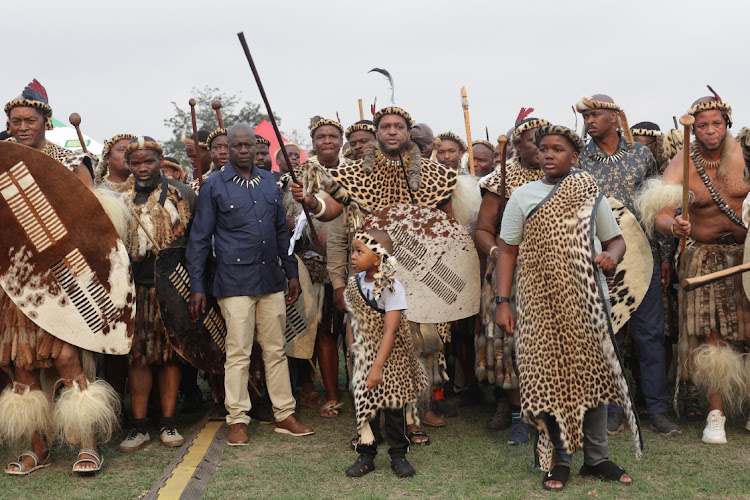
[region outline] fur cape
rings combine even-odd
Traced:
[[[521,396],[522,416],[539,430],[537,449],[540,469],[550,470],[554,460],[554,448],[543,415],[548,412],[559,424],[561,441],[568,453],[572,454],[583,447],[583,418],[586,411],[608,403],[616,403],[623,407],[626,420],[633,434],[637,458],[641,455],[643,446],[639,425],[617,349],[597,268],[592,264],[595,253],[592,235],[592,225],[601,195],[593,177],[584,172],[575,171],[558,182],[551,193],[531,212],[523,227],[523,240],[519,246],[517,284],[517,356]]]

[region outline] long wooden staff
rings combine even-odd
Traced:
[[[739,274],[750,271],[750,263],[735,266],[711,273],[705,275],[688,278],[682,280],[681,285],[685,290],[689,291],[702,286]]]
[[[196,110],[195,112],[196,100],[192,98],[188,101],[191,109],[191,115],[193,134],[193,140],[196,158],[195,162],[198,173],[198,185],[200,186],[202,183],[202,177],[203,175],[201,163],[201,155],[196,118]]]
[[[84,153],[88,153],[88,152],[84,138],[80,129],[81,117],[78,113],[72,113],[69,117],[69,121],[74,127],[77,133],[79,140],[81,146]]]
[[[289,159],[288,155],[284,146],[284,142],[272,111],[257,70],[251,55],[243,31],[237,34],[247,59],[266,108],[268,116],[272,125],[282,153],[286,163],[289,167],[289,173],[293,182],[298,183],[296,175]],[[313,236],[314,241],[316,245],[320,245],[320,241],[313,224],[312,218],[305,205],[301,203],[303,212],[307,220],[308,224]]]
[[[224,125],[222,117],[221,110],[220,112],[222,106],[220,101],[218,100],[214,100],[211,104],[212,109],[214,109],[216,113],[219,128],[221,129],[225,128]]]
[[[501,198],[499,210],[500,220],[500,224],[502,223],[502,219],[507,200],[506,195],[507,191],[506,182],[506,164],[507,160],[506,156],[507,149],[506,147],[508,138],[503,135],[498,137],[497,141],[501,150],[501,160],[500,164],[501,174]]]
[[[695,121],[694,117],[690,115],[683,115],[679,121],[684,127],[683,161],[683,180],[682,203],[682,216],[683,220],[688,221],[689,219],[688,209],[689,191],[689,184],[688,180],[689,176],[689,163],[690,129]],[[680,254],[684,254],[686,250],[686,236],[682,236],[681,241]]]
[[[363,105],[363,101],[362,99],[358,99],[358,103],[359,109],[360,120],[364,120]]]
[[[471,134],[469,112],[469,107],[465,85],[461,90],[461,102],[463,110],[464,116],[466,133],[468,149],[469,159],[469,167],[471,175],[474,176],[475,170]]]

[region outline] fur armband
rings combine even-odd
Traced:
[[[647,235],[652,235],[655,227],[655,219],[661,210],[668,208],[672,208],[676,209],[681,206],[682,194],[682,185],[676,184],[664,184],[661,178],[654,178],[646,181],[635,202],[636,209],[639,211],[642,223]]]

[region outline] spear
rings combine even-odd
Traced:
[[[243,31],[237,34],[253,74],[260,93],[264,102],[269,118],[273,128],[282,153],[286,163],[289,167],[289,173],[293,182],[298,183],[297,177],[291,165],[288,155],[284,146],[284,142],[272,111],[257,70],[250,52]],[[301,203],[303,212],[306,218],[316,244],[317,245],[321,244],[313,224],[312,218],[305,205]]]
[[[81,117],[78,113],[72,113],[69,117],[69,121],[74,127],[76,131],[81,146],[84,153],[88,153],[87,147],[81,131],[80,129]]]
[[[469,157],[469,167],[471,175],[474,176],[475,169],[474,164],[474,158],[472,144],[470,125],[469,112],[469,106],[467,97],[466,89],[464,85],[461,90],[461,104],[463,108],[468,149]]]
[[[193,146],[195,150],[196,159],[195,163],[198,174],[198,183],[199,187],[202,183],[202,179],[203,175],[201,164],[201,154],[197,127],[195,105],[196,107],[196,100],[192,98],[188,101],[191,109],[191,115],[193,134]]]

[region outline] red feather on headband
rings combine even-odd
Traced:
[[[33,90],[40,94],[46,100],[48,100],[48,96],[46,90],[38,81],[39,80],[34,79],[28,86]]]
[[[527,108],[522,107],[516,120],[516,123],[524,119],[530,115],[534,110],[534,108],[530,108],[526,109]]]

